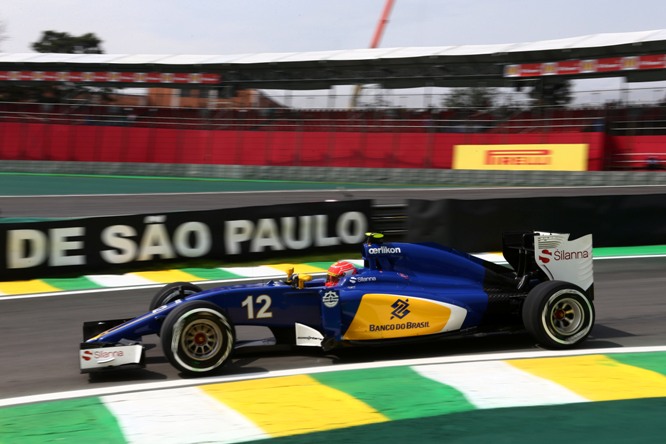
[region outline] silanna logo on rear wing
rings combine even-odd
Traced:
[[[560,280],[573,283],[585,290],[589,289],[593,283],[593,267],[592,238],[591,234],[569,241],[569,234],[539,233],[535,238],[534,249],[535,259],[538,266],[547,275],[550,280]]]

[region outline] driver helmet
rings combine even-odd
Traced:
[[[325,286],[329,287],[334,286],[338,284],[341,278],[354,275],[358,272],[355,267],[351,262],[345,261],[338,261],[330,266],[328,270],[328,274]]]

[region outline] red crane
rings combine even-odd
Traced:
[[[395,0],[387,0],[384,7],[380,20],[378,23],[369,48],[374,48],[378,47],[380,41],[385,27],[389,20],[390,13],[395,2]]]
[[[387,23],[388,23],[390,14],[393,6],[396,0],[387,0],[385,4],[379,21],[376,28],[370,44],[370,48],[377,48],[382,36]],[[351,102],[352,108],[355,108],[357,104],[357,100],[363,86],[359,84],[355,87]]]

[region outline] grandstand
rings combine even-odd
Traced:
[[[555,81],[613,77],[619,77],[630,83],[666,80],[666,30],[584,37],[556,41],[482,47],[373,49],[319,53],[275,54],[235,56],[136,56],[48,54],[0,54],[0,86],[77,85],[87,92],[58,101],[0,101],[0,159],[129,162],[200,163],[398,168],[454,168],[453,158],[456,146],[586,145],[588,170],[621,170],[660,169],[666,162],[666,104],[663,86],[653,88],[648,100],[631,100],[632,87],[615,93],[616,99],[587,104],[574,99],[575,105],[536,105],[515,88],[526,82],[543,86]],[[501,88],[505,101],[480,107],[446,107],[446,88],[478,86]],[[355,106],[340,106],[340,94],[334,91],[335,85],[381,84],[380,94]],[[417,87],[427,99],[401,103],[390,90]],[[269,93],[276,88],[286,91],[313,91],[308,100],[297,102]],[[122,95],[124,88],[144,87],[145,94]],[[107,88],[104,95],[90,93],[91,88]],[[313,90],[324,88],[323,100]]]

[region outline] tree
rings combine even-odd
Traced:
[[[36,51],[42,53],[61,53],[84,54],[101,54],[104,52],[100,46],[102,42],[94,33],[87,33],[80,36],[74,36],[68,33],[49,30],[44,31],[40,40],[32,44],[32,48]]]
[[[534,84],[534,85],[528,93],[534,104],[538,106],[563,106],[568,104],[572,101],[571,88],[571,81],[564,79],[544,79]]]
[[[443,105],[447,108],[483,109],[488,109],[493,107],[496,90],[495,88],[482,87],[457,88],[453,88],[451,93],[444,98]]]
[[[5,93],[6,99],[19,100],[31,100],[43,102],[62,102],[77,98],[85,98],[98,97],[104,100],[109,100],[109,88],[95,88],[78,85],[66,84],[68,85],[51,85],[20,87],[11,91]],[[75,36],[68,33],[49,30],[43,31],[41,39],[31,45],[34,50],[41,53],[95,54],[105,53],[101,47],[102,40],[92,33],[86,33],[79,36]]]
[[[77,85],[45,85],[5,85],[0,88],[0,100],[12,101],[62,102],[74,98],[84,96],[100,96],[104,99],[108,99],[108,88],[93,88]],[[104,52],[101,46],[102,41],[94,33],[87,33],[79,36],[75,36],[68,33],[49,30],[42,33],[41,39],[31,45],[35,51],[43,53],[99,54]],[[0,41],[4,36],[4,28],[0,22]]]

